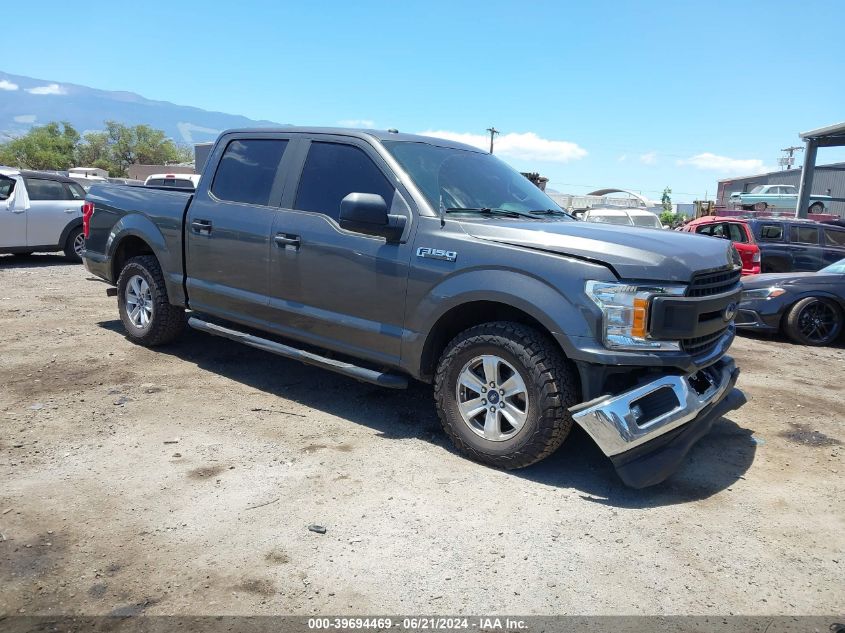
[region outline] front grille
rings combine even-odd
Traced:
[[[728,292],[737,288],[740,282],[741,267],[734,270],[699,273],[694,276],[686,294],[689,297],[705,297]]]
[[[692,338],[682,339],[681,344],[682,349],[693,356],[703,355],[711,350],[728,329],[727,327],[711,334],[704,336]]]

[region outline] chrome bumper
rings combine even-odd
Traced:
[[[651,441],[694,420],[706,409],[711,408],[722,400],[733,387],[738,372],[732,358],[725,356],[715,364],[700,371],[686,376],[668,375],[617,396],[605,396],[570,408],[573,418],[593,439],[606,456],[614,456]]]

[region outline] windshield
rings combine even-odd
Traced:
[[[820,273],[824,273],[845,274],[845,258],[842,259],[819,270]]]
[[[442,206],[446,209],[455,210],[462,209],[469,213],[479,213],[490,209],[525,213],[551,210],[564,213],[556,203],[526,178],[502,161],[490,154],[436,146],[425,143],[401,141],[384,141],[384,145],[414,181],[436,211]],[[550,217],[562,220],[571,220],[567,215],[553,216],[543,215],[544,220]]]
[[[759,193],[763,191],[764,187],[763,185],[758,185],[751,189],[749,193]]]
[[[586,221],[598,223],[605,223],[619,225],[625,225],[629,226],[633,224],[630,218],[626,215],[593,214],[590,214]]]
[[[648,215],[632,215],[631,218],[635,226],[653,228],[662,228],[662,226],[655,215],[650,214]]]

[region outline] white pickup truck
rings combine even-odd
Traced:
[[[69,178],[55,174],[0,167],[0,253],[13,253],[19,255],[28,255],[34,252],[47,252],[62,251],[69,260],[79,262],[84,248],[84,237],[82,233],[82,209],[86,192],[78,183]]]

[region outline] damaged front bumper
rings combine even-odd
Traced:
[[[716,363],[691,375],[667,375],[618,395],[606,395],[570,408],[574,419],[593,439],[604,453],[610,458],[623,481],[631,487],[642,488],[662,482],[675,470],[693,444],[708,432],[714,421],[729,411],[739,408],[746,402],[744,394],[734,386],[739,373],[731,357],[725,356]]]

